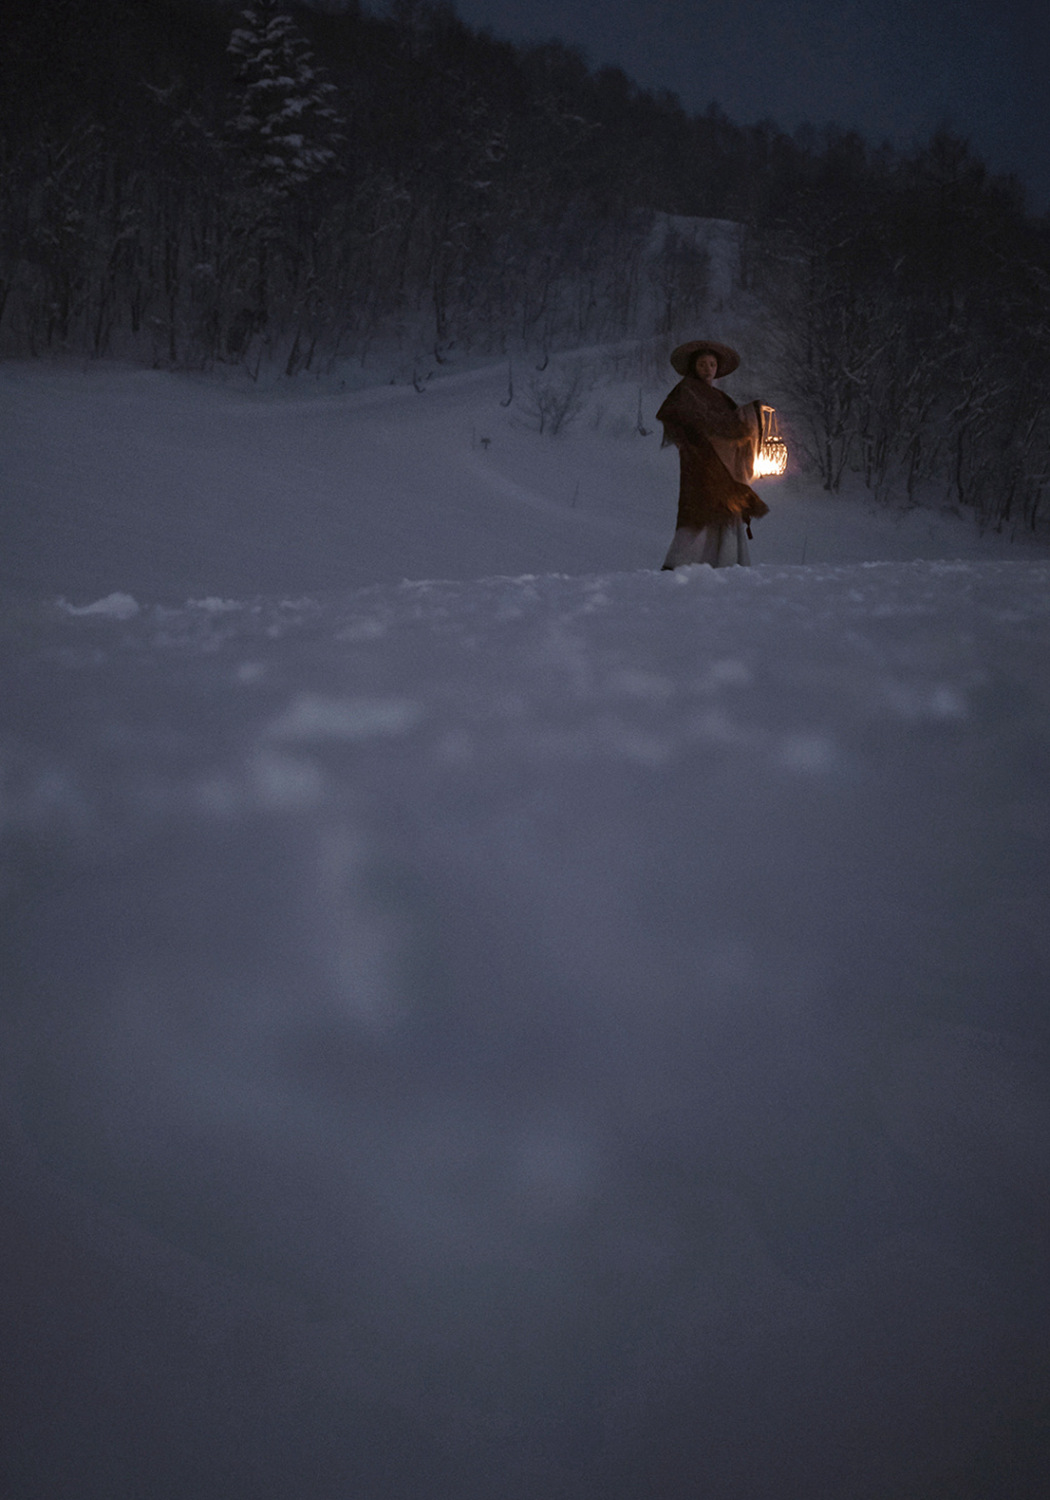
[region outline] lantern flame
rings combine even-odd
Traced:
[[[787,471],[787,448],[781,439],[775,443],[771,442],[764,443],[756,458],[753,473],[753,478],[779,477]]]
[[[779,477],[786,472],[788,457],[787,445],[780,436],[775,409],[770,407],[762,406],[762,436],[755,459],[752,478]]]

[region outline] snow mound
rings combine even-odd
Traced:
[[[307,742],[330,740],[358,741],[376,736],[399,735],[414,726],[422,714],[419,705],[409,700],[397,698],[332,698],[314,694],[300,694],[268,728],[268,737],[278,740]]]
[[[63,599],[58,600],[58,607],[69,615],[104,617],[119,621],[128,620],[139,613],[139,604],[130,594],[119,592],[114,592],[82,607],[73,606]]]

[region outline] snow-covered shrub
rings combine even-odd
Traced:
[[[534,376],[528,382],[528,392],[522,401],[522,409],[538,432],[556,436],[574,422],[580,415],[594,383],[583,364],[575,364]]]

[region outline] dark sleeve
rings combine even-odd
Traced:
[[[683,383],[679,382],[667,396],[656,414],[657,420],[661,422],[664,430],[663,445],[673,444],[680,447],[684,443],[695,443],[699,434],[688,410],[688,404],[682,397]]]
[[[704,427],[708,434],[725,440],[738,442],[750,441],[752,434],[750,426],[734,403],[725,397],[725,402],[715,402],[705,403],[704,416]]]
[[[751,496],[746,512],[744,514],[747,521],[761,518],[769,513],[769,507],[763,500],[752,491]]]
[[[672,419],[664,418],[663,423],[663,435],[662,446],[674,445],[678,447],[688,444],[697,442],[699,435],[695,429]]]

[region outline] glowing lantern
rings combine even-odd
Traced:
[[[787,445],[780,436],[775,408],[763,406],[761,410],[762,420],[762,436],[756,456],[753,472],[753,478],[778,477],[786,472],[788,457]]]

